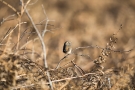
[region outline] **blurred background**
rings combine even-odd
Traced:
[[[120,29],[117,35],[118,40],[115,46],[114,50],[123,50],[127,51],[134,48],[135,40],[135,0],[101,0],[103,1],[95,0],[37,0],[31,0],[30,5],[27,6],[27,10],[28,9],[30,14],[33,19],[35,24],[38,24],[43,20],[47,18],[50,20],[47,28],[48,30],[52,30],[52,32],[47,32],[45,35],[44,39],[47,51],[47,60],[50,68],[54,68],[57,64],[61,58],[63,58],[65,54],[62,51],[63,45],[65,41],[68,41],[72,43],[72,46],[73,50],[78,47],[84,47],[92,45],[97,45],[104,48],[109,41],[111,36],[115,33]],[[96,58],[101,54],[101,50],[97,48],[89,48],[85,49],[80,49],[75,52],[78,54],[90,55],[91,59],[89,58],[72,55],[71,55],[67,58],[61,63],[63,65],[70,61],[76,57],[75,61],[77,65],[78,65],[85,70],[88,70],[93,64],[92,60]],[[105,64],[105,68],[108,68],[119,67],[123,65],[131,65],[131,66],[135,64],[134,57],[134,49],[132,52],[118,53],[111,52],[113,53],[107,58],[107,62]],[[2,38],[6,33],[10,27],[13,28],[17,25],[18,21],[17,16],[15,15],[15,16],[8,18],[11,20],[8,20],[0,25],[0,38]],[[3,18],[5,18],[16,13],[10,8],[6,5],[1,2],[0,3],[0,22],[2,22]],[[27,24],[22,24],[21,27],[21,33],[23,33],[26,28],[28,32],[33,31],[34,31],[30,22],[25,12],[22,16],[21,21],[23,22],[27,22]],[[17,0],[2,0],[13,6],[19,13],[21,9],[21,3]],[[42,50],[41,45],[39,40],[37,40],[34,44],[32,43],[28,43],[30,44],[26,47],[32,49],[34,45],[34,47],[36,52],[40,54]],[[16,28],[13,33],[12,36],[12,42],[15,43],[17,42],[18,28]],[[29,35],[30,34],[26,33],[20,42],[20,47],[24,45]],[[33,33],[28,40],[32,40],[37,37],[37,34]],[[44,25],[38,25],[37,26],[40,32],[42,32]],[[42,6],[43,4],[47,15],[48,16],[46,16],[43,11]],[[11,44],[11,49],[14,45],[16,44]],[[42,24],[44,24],[47,22],[42,22]],[[121,29],[120,28],[122,24],[122,29]],[[23,1],[26,2],[26,0]]]

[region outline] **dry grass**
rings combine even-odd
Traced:
[[[88,1],[90,0],[80,1],[75,0],[73,1],[55,1],[53,2],[49,0],[39,0],[35,3],[31,0],[20,0],[13,2],[6,0],[0,0],[0,11],[3,12],[0,16],[0,29],[1,31],[0,36],[1,41],[0,42],[0,90],[135,90],[135,76],[134,43],[135,30],[134,22],[135,24],[134,1],[132,0],[128,1],[120,1],[122,0],[115,1],[111,0],[99,2],[98,0]],[[62,47],[65,40],[72,41],[73,53],[69,55],[64,55],[62,52]],[[10,12],[5,12],[6,9]],[[51,20],[54,19],[55,21]]]

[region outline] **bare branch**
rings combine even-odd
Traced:
[[[70,55],[71,54],[66,54],[59,62],[56,67],[55,69],[58,69],[62,61]]]
[[[52,90],[53,90],[52,82],[51,81],[49,71],[48,73],[48,67],[46,57],[46,48],[42,37],[34,22],[33,21],[33,20],[30,15],[27,9],[26,8],[25,6],[25,11],[31,22],[37,33],[42,45],[43,53],[43,58],[45,69],[47,69],[46,71],[48,78],[51,89]]]
[[[15,14],[11,15],[7,16],[9,17],[3,18],[3,19],[0,25],[1,26],[5,21],[14,20],[12,19],[8,19],[15,16]]]

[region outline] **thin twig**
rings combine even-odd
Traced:
[[[56,67],[55,69],[58,69],[62,61],[70,55],[71,54],[66,54],[59,62]]]
[[[90,48],[94,48],[103,49],[101,50],[106,49],[108,51],[118,52],[123,53],[124,52],[128,52],[132,51],[135,47],[135,45],[132,49],[126,50],[114,50],[101,47],[100,47],[96,45],[95,46],[91,45],[90,46],[78,47],[73,51],[75,51],[79,49],[85,49]],[[81,56],[81,55],[80,54],[80,56]]]
[[[46,23],[44,29],[42,33],[42,37],[44,37],[45,33],[48,31],[50,30],[47,30],[47,28],[49,21],[55,21],[53,20],[49,20],[49,19],[46,13],[43,5],[42,4],[43,11],[46,17]]]
[[[0,42],[1,45],[2,43],[6,38],[11,29],[11,27],[10,27],[4,36]]]
[[[48,17],[46,13],[43,5],[42,4],[43,11],[46,17],[46,23],[44,29],[44,31],[42,33],[42,37],[44,37],[44,35],[47,29],[47,25],[49,21]]]
[[[20,24],[24,24],[28,22],[22,22],[20,23],[19,23],[12,29],[8,32],[7,33],[3,38],[2,43],[3,41],[4,40],[10,35],[8,34],[12,33],[19,25]]]
[[[19,17],[20,15],[19,11],[18,13],[17,10],[15,8],[6,2],[2,0],[0,0],[2,3],[6,5],[10,8],[15,12],[16,12]]]
[[[24,37],[27,30],[28,29],[25,29],[20,36],[19,42],[18,40],[17,43],[13,46],[12,50],[14,50],[17,45],[23,38]],[[17,48],[16,52],[18,50]]]
[[[33,41],[31,40],[29,40],[29,41],[19,48],[20,49],[15,51],[15,55],[16,54],[20,51],[19,50],[22,50],[25,46],[31,42]]]
[[[15,19],[8,19],[14,16],[16,15],[14,14],[12,15],[7,16],[9,17],[3,18],[3,19],[0,25],[0,26],[6,21],[13,20]]]
[[[28,5],[33,5],[39,1],[37,0],[36,1]]]
[[[18,15],[19,20],[18,18],[18,23],[22,22],[21,21],[21,18],[24,12],[24,7],[26,7],[31,0],[28,0],[26,4],[24,6],[24,1],[23,0],[19,0],[21,1],[21,12],[19,16]],[[21,24],[19,24],[18,31],[18,41],[17,39],[18,42],[16,48],[17,51],[19,48],[20,41],[19,43],[20,39],[21,28]]]
[[[82,68],[77,65],[72,61],[71,62],[77,70],[77,72],[76,72],[78,76],[81,76],[85,74],[85,72]]]

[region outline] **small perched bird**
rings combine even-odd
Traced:
[[[63,49],[63,53],[67,54],[71,54],[72,48],[71,47],[71,43],[67,41],[64,43]]]

